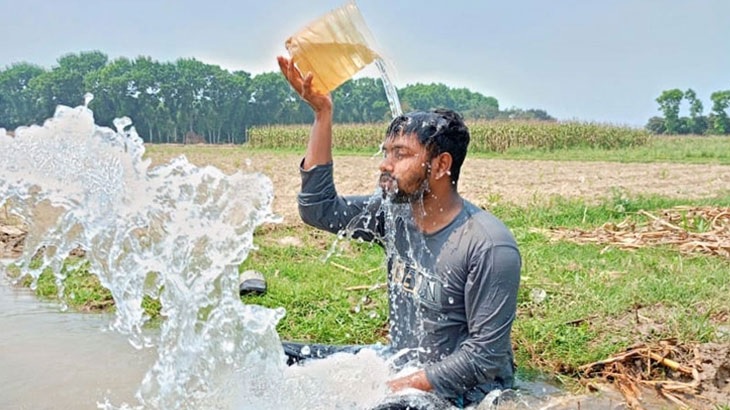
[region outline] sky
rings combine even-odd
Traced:
[[[416,83],[441,83],[458,88],[463,87],[498,99],[501,108],[543,109],[560,120],[578,120],[642,127],[652,115],[660,115],[655,99],[666,89],[693,89],[704,104],[706,115],[711,109],[710,94],[715,91],[730,90],[730,0],[461,0],[443,1],[421,0],[357,0],[357,5],[377,42],[376,49],[389,60],[397,88]],[[346,0],[169,0],[0,0],[0,69],[21,61],[51,69],[62,55],[98,49],[113,58],[147,56],[162,62],[190,57],[231,70],[243,70],[253,74],[278,70],[274,57],[285,54],[284,41],[309,22],[343,4]],[[378,72],[370,66],[359,75],[375,77]],[[689,115],[686,106],[681,115]]]

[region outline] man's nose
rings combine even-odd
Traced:
[[[391,173],[393,169],[392,162],[388,156],[386,155],[382,160],[379,166],[379,169],[381,173],[382,173],[386,172]]]

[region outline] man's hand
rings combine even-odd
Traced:
[[[313,109],[315,116],[305,156],[301,166],[305,170],[311,170],[314,166],[332,163],[332,130],[333,108],[332,100],[329,94],[323,94],[314,90],[312,86],[313,74],[309,72],[305,78],[292,61],[284,57],[279,56],[277,60],[281,71],[292,87]]]
[[[432,387],[427,378],[424,370],[419,370],[406,376],[388,381],[387,384],[391,391],[396,392],[408,388],[413,388],[424,391],[431,391]]]
[[[314,90],[312,87],[313,73],[308,73],[304,77],[292,61],[280,55],[277,59],[281,71],[294,90],[299,94],[301,98],[311,106],[315,113],[332,111],[332,100],[329,94],[322,94]]]

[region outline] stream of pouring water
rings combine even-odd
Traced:
[[[384,87],[387,99],[389,103],[390,110],[393,118],[395,118],[403,114],[396,87],[395,86],[391,79],[390,71],[386,62],[383,58],[377,58],[374,62],[380,74]]]
[[[271,181],[263,175],[238,173],[226,175],[214,167],[195,167],[183,157],[151,169],[142,142],[126,118],[115,121],[116,130],[95,125],[92,112],[85,106],[73,108],[59,106],[53,118],[38,126],[17,129],[13,138],[0,128],[0,207],[7,204],[11,212],[22,219],[29,231],[19,263],[35,282],[44,269],[51,268],[62,295],[65,272],[63,262],[71,250],[79,246],[86,250],[90,269],[111,292],[117,310],[110,327],[129,336],[130,342],[139,349],[157,348],[157,359],[142,381],[136,396],[139,403],[114,403],[102,400],[101,408],[205,409],[210,408],[267,409],[324,408],[368,408],[385,395],[386,364],[368,352],[336,358],[316,365],[287,368],[275,327],[285,310],[242,304],[238,296],[238,267],[253,247],[253,230],[264,222],[277,220],[270,209],[273,193]],[[145,332],[143,327],[147,319],[141,304],[145,295],[160,299],[164,319],[158,332]],[[31,269],[31,260],[39,249],[44,248],[41,266]]]

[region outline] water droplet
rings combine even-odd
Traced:
[[[546,299],[547,295],[546,291],[542,289],[536,288],[535,288],[530,291],[530,298],[533,302],[537,304],[541,304]]]
[[[300,353],[303,355],[307,356],[311,354],[311,350],[310,346],[306,345],[300,349]]]
[[[448,303],[450,304],[454,304],[454,302],[455,302],[453,297],[449,297],[448,299]]]

